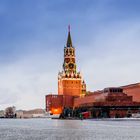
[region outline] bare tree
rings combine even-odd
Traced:
[[[16,116],[15,111],[15,107],[7,107],[5,110],[5,117],[8,118],[14,118]]]

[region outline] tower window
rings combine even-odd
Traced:
[[[68,54],[68,50],[66,50],[66,54]]]
[[[70,50],[70,56],[72,54],[72,50]]]

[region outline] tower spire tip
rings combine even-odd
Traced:
[[[68,32],[70,32],[70,25],[68,25]]]
[[[67,47],[72,47],[72,41],[70,33],[70,25],[68,25],[68,34],[67,43]]]

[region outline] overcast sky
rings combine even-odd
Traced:
[[[45,108],[45,95],[49,93],[57,93],[57,78],[58,72],[62,70],[63,56],[63,48],[66,43],[68,31],[67,26],[71,24],[71,32],[73,44],[76,49],[76,53],[77,67],[81,72],[87,84],[87,90],[93,91],[102,89],[111,86],[120,86],[140,82],[140,77],[139,73],[140,69],[140,0],[1,0],[0,3],[0,109],[4,109],[8,106],[15,105],[19,109]]]

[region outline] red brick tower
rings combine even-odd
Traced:
[[[59,72],[58,77],[58,94],[61,95],[67,95],[76,96],[80,96],[84,93],[82,92],[83,90],[83,83],[82,78],[80,72],[77,72],[76,67],[75,53],[75,49],[72,44],[72,41],[70,33],[70,25],[69,27],[68,36],[67,40],[66,47],[64,47],[64,56],[63,71],[61,72]],[[86,87],[85,85],[84,88]]]

